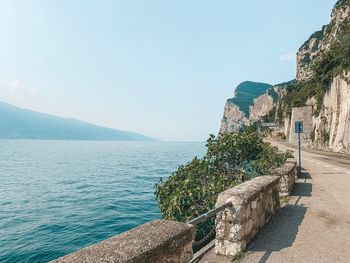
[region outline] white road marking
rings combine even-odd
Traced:
[[[321,165],[321,163],[319,162],[316,163],[319,165]]]
[[[330,168],[330,166],[329,165],[325,165],[325,167]]]
[[[333,169],[339,171],[342,169],[336,168]]]

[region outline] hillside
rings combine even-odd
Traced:
[[[41,113],[25,109],[22,109],[0,101],[0,139],[55,139],[59,140],[63,139],[68,140],[121,140],[144,141],[153,140],[153,139],[136,133],[118,130],[102,127],[75,119],[69,118],[64,118],[48,114]]]

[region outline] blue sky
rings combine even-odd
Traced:
[[[24,107],[65,117],[73,117],[112,128],[134,131],[165,140],[198,141],[205,140],[209,133],[217,133],[226,99],[232,97],[235,86],[246,80],[265,82],[273,84],[293,79],[295,75],[295,52],[311,34],[329,21],[331,10],[337,0],[303,0],[199,1],[171,1],[135,0],[131,1],[83,0],[38,0],[0,0],[0,100]]]

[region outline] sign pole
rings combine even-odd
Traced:
[[[298,177],[301,173],[301,133],[303,133],[303,122],[301,121],[296,121],[295,124],[295,133],[299,134],[298,135],[298,172]]]
[[[298,175],[302,174],[301,173],[301,134],[299,131],[298,136],[298,155],[299,163],[298,161],[299,165],[298,170]]]

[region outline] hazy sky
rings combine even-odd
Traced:
[[[295,52],[311,34],[329,21],[331,10],[337,0],[275,0],[179,1],[127,0],[123,1],[89,0],[53,0],[32,1],[0,0],[0,100],[31,109],[67,117],[71,117],[118,129],[134,131],[165,140],[205,140],[209,133],[217,133],[226,99],[232,97],[235,86],[246,80],[265,82],[273,84],[293,79],[295,75]]]

